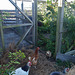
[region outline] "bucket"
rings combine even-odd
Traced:
[[[49,75],[60,75],[60,72],[53,72]]]

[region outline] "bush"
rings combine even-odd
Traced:
[[[25,59],[25,57],[24,53],[19,50],[19,51],[11,53],[10,51],[8,57],[10,60],[8,63],[9,64],[1,64],[0,67],[0,74],[3,75],[9,75],[9,73],[11,73],[14,69],[15,71],[15,66],[13,65],[17,64],[16,65],[21,63],[18,61],[23,61],[21,60]]]

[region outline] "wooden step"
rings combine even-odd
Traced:
[[[16,10],[1,10],[1,12],[16,12]]]
[[[5,19],[2,21],[16,21],[16,19]]]

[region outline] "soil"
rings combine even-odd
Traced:
[[[52,59],[54,58],[51,58],[48,60],[45,55],[46,54],[44,54],[40,52],[39,51],[39,56],[37,66],[36,64],[36,68],[33,66],[31,66],[30,70],[29,75],[50,75],[51,72],[59,70],[60,71],[64,68],[59,69],[56,64],[56,62]],[[33,52],[34,54],[34,49],[22,49],[22,52],[24,52],[26,56],[25,60],[21,61],[21,64],[20,65],[16,65],[16,69],[17,68],[21,66],[23,66],[27,63],[28,59],[28,55],[29,57]],[[7,64],[9,60],[8,57],[8,52],[10,51],[5,51],[7,52],[4,52],[0,60],[0,64]]]

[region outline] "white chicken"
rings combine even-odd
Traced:
[[[28,75],[29,74],[29,70],[31,66],[31,62],[29,61],[26,65],[17,69],[8,75]]]
[[[46,57],[48,60],[51,56],[51,51],[47,51],[46,53]]]

